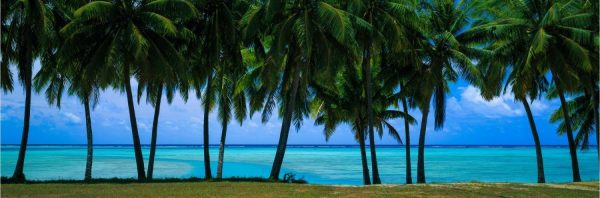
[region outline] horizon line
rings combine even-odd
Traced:
[[[429,145],[424,146],[534,146],[536,145],[520,144],[433,144]],[[360,146],[357,144],[286,144],[289,146]],[[88,144],[63,144],[45,143],[39,144],[26,144],[29,146],[85,146]],[[277,144],[227,144],[224,146],[277,146]],[[157,146],[202,146],[205,144],[157,144]],[[133,144],[92,144],[95,146],[133,146]],[[381,144],[375,146],[400,146],[404,147],[404,144]],[[0,145],[5,146],[21,146],[17,143],[10,143],[6,144],[1,142]],[[570,146],[567,144],[550,144],[548,145],[540,145],[543,146]],[[220,144],[209,144],[209,146],[220,146]],[[589,144],[590,147],[596,147],[597,145],[593,144]],[[141,146],[150,146],[150,144],[141,144]],[[417,145],[409,145],[412,146],[419,146]]]

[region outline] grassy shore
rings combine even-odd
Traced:
[[[408,185],[384,185],[360,187],[356,186],[343,186],[273,183],[257,182],[245,182],[224,181],[220,182],[178,182],[156,183],[95,183],[91,184],[77,183],[37,183],[27,184],[1,184],[1,197],[598,197],[599,187],[597,182],[572,183],[568,184],[519,184],[497,183],[466,183],[444,184]]]

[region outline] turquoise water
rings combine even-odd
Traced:
[[[534,147],[524,146],[520,147],[514,146],[503,147],[495,146],[432,146],[425,149],[426,178],[428,182],[458,182],[471,181],[494,182],[514,182],[535,183],[537,177]],[[288,146],[284,161],[282,174],[289,172],[314,184],[362,184],[362,172],[359,148],[355,146]],[[86,146],[33,146],[28,147],[24,171],[28,179],[44,180],[53,179],[83,179],[86,153]],[[171,178],[204,177],[202,148],[198,146],[158,146],[154,173],[156,178],[167,177]],[[275,146],[227,146],[225,152],[224,177],[238,176],[245,177],[268,177],[275,151]],[[137,176],[132,146],[95,146],[94,151],[93,178],[133,178]],[[403,147],[384,146],[377,149],[380,174],[383,183],[405,183],[405,152]],[[568,147],[543,147],[546,178],[547,182],[571,182],[571,169]],[[584,181],[599,180],[597,152],[594,147],[587,151],[578,152],[581,176]],[[1,176],[11,176],[14,169],[19,146],[9,145],[1,145]],[[210,146],[212,174],[216,172],[218,146]],[[417,148],[411,150],[412,157],[413,181],[416,174]],[[148,147],[144,147],[144,158],[149,156]]]

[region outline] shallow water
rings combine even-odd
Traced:
[[[425,149],[425,162],[427,182],[460,182],[471,181],[494,182],[516,182],[533,183],[537,181],[536,159],[534,147],[528,146],[430,146]],[[355,146],[288,146],[281,174],[289,172],[314,184],[362,184],[362,171],[359,148]],[[28,179],[44,180],[51,179],[83,179],[86,156],[86,147],[81,145],[59,146],[29,145],[27,152],[24,172]],[[202,146],[159,146],[156,153],[154,178],[168,178],[204,177]],[[227,146],[225,150],[223,177],[237,176],[244,177],[268,177],[276,147],[272,146]],[[98,146],[94,147],[93,178],[134,178],[137,174],[132,146]],[[385,183],[405,183],[405,151],[403,146],[383,146],[377,148],[377,155],[381,180]],[[569,182],[572,178],[569,152],[567,146],[543,146],[543,151],[546,180],[550,182]],[[586,151],[579,151],[578,154],[581,176],[584,181],[598,180],[598,160],[595,146]],[[1,145],[1,176],[11,176],[14,169],[18,152],[18,145]],[[213,177],[216,171],[218,146],[211,146],[210,151]],[[413,181],[416,181],[416,171],[417,149],[413,146],[411,153]],[[147,167],[148,147],[144,146],[143,151]]]

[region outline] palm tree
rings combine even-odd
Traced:
[[[376,149],[373,130],[372,95],[373,95],[371,73],[372,64],[371,59],[377,57],[373,57],[383,53],[373,49],[379,49],[381,44],[388,46],[387,50],[394,50],[399,51],[404,40],[404,26],[415,27],[419,23],[415,16],[414,9],[410,4],[403,4],[392,1],[366,0],[353,2],[349,7],[352,12],[361,17],[373,27],[364,32],[359,31],[359,39],[361,43],[363,54],[362,68],[365,82],[363,84],[367,97],[367,104],[368,127],[373,177],[373,184],[381,184],[378,170],[376,154]]]
[[[325,73],[332,74],[333,68],[346,60],[337,56],[335,60],[333,55],[344,54],[349,54],[348,58],[354,58],[356,53],[351,46],[355,46],[354,33],[351,22],[347,13],[323,1],[311,1],[299,0],[286,2],[274,0],[267,2],[263,5],[250,9],[243,19],[245,25],[243,31],[247,39],[259,33],[258,28],[266,24],[274,24],[262,32],[273,36],[269,44],[268,55],[263,65],[253,69],[247,76],[257,76],[252,83],[249,77],[244,78],[254,86],[245,86],[251,88],[250,110],[251,114],[261,108],[263,109],[263,121],[267,121],[278,99],[283,118],[279,142],[269,178],[278,179],[286,148],[290,128],[293,120],[297,130],[308,111],[307,107],[310,95],[308,88],[310,82],[317,76]]]
[[[552,75],[552,82],[557,90],[566,123],[571,123],[565,98],[563,93],[575,90],[581,77],[578,72],[590,72],[592,67],[588,51],[584,46],[592,46],[592,32],[586,28],[591,26],[593,14],[586,12],[580,7],[584,4],[582,0],[559,1],[543,0],[530,1],[512,0],[510,1],[491,1],[491,8],[497,8],[493,11],[497,16],[494,27],[496,36],[505,39],[508,44],[506,50],[515,55],[517,59],[522,61],[523,67],[530,71],[536,71],[542,73],[549,71]],[[569,145],[574,182],[581,181],[575,143],[573,137],[571,124],[566,124],[565,128]]]
[[[9,64],[14,63],[17,65],[19,80],[24,86],[26,95],[25,98],[24,123],[20,147],[16,166],[12,178],[16,181],[25,181],[25,176],[23,172],[29,129],[31,102],[33,61],[41,55],[46,48],[46,43],[51,15],[48,14],[46,5],[40,0],[15,0],[3,2],[2,10],[2,41],[3,45],[2,50],[2,89],[5,91],[12,91],[12,79]]]
[[[89,41],[77,43],[90,48],[94,54],[89,61],[88,67],[115,67],[112,71],[120,71],[118,80],[113,81],[114,86],[126,90],[136,163],[139,180],[145,180],[144,165],[137,125],[130,82],[131,72],[136,72],[143,66],[162,63],[159,55],[169,56],[178,53],[168,46],[169,41],[164,37],[177,35],[177,29],[172,20],[167,17],[179,16],[183,18],[189,18],[196,17],[193,7],[189,2],[181,0],[157,0],[153,1],[94,1],[83,6],[74,13],[75,19],[60,31],[71,39],[79,41]],[[100,29],[105,31],[96,31]]]
[[[48,45],[42,57],[42,68],[36,75],[34,79],[34,85],[36,92],[40,92],[46,86],[45,94],[47,101],[51,104],[55,104],[60,108],[62,94],[67,83],[70,85],[68,91],[70,95],[75,95],[80,98],[85,110],[87,143],[87,153],[84,180],[91,181],[92,177],[93,145],[93,141],[90,105],[95,106],[97,103],[100,89],[106,87],[107,82],[102,80],[101,76],[107,76],[107,74],[96,71],[91,73],[86,71],[87,67],[82,66],[82,57],[90,56],[90,51],[84,49],[70,50],[67,49],[63,50],[64,46],[69,46],[71,41],[60,35],[59,30],[70,21],[73,20],[73,14],[74,10],[85,4],[85,1],[71,1],[67,3],[53,2],[49,2],[50,11],[53,16],[52,25],[49,31],[50,38],[47,43],[53,43]],[[73,52],[78,54],[67,54]]]
[[[361,153],[361,158],[363,169],[363,181],[365,185],[370,185],[370,180],[366,157],[365,141],[368,125],[368,120],[366,104],[368,100],[363,88],[360,86],[363,82],[358,74],[357,68],[349,67],[344,71],[343,78],[337,87],[329,87],[326,85],[315,85],[316,93],[316,101],[314,104],[313,113],[316,125],[324,125],[324,133],[327,141],[340,123],[346,123],[351,125],[355,138],[359,142]],[[373,98],[374,115],[375,127],[381,136],[386,127],[390,135],[400,143],[402,143],[400,136],[395,128],[389,122],[390,119],[403,118],[409,123],[413,123],[416,121],[412,117],[405,112],[387,109],[393,102],[397,101],[397,94],[392,94],[393,86],[385,86],[381,83],[378,83],[373,86],[375,94]],[[375,75],[376,82],[383,82],[379,78],[383,75]]]
[[[427,122],[427,118],[429,113],[431,100],[434,99],[435,111],[435,128],[438,129],[442,128],[445,120],[445,94],[449,90],[448,83],[456,80],[460,74],[468,81],[473,84],[478,84],[480,73],[471,61],[469,57],[481,56],[487,52],[477,46],[481,44],[479,38],[471,38],[469,32],[471,17],[470,13],[475,10],[475,2],[467,1],[437,0],[428,2],[424,2],[423,7],[422,16],[425,20],[424,24],[426,24],[425,33],[427,40],[423,41],[425,54],[423,67],[416,68],[419,77],[409,84],[420,87],[421,91],[414,96],[417,101],[422,113],[421,125],[419,139],[417,173],[417,183],[425,183],[424,153],[425,137]]]
[[[510,85],[512,91],[515,96],[515,100],[521,101],[526,111],[531,130],[535,145],[537,165],[538,183],[545,183],[543,160],[541,146],[537,130],[529,104],[527,100],[527,97],[531,98],[532,102],[535,98],[539,98],[544,90],[546,90],[547,84],[548,84],[546,78],[538,73],[530,71],[523,71],[523,68],[515,66],[509,76],[508,82]]]
[[[154,64],[150,64],[146,67],[141,68],[137,76],[138,84],[138,104],[141,97],[143,90],[146,90],[146,101],[154,106],[154,112],[151,137],[150,154],[148,164],[147,179],[151,180],[153,177],[153,173],[156,150],[157,135],[161,101],[163,96],[163,91],[166,91],[167,102],[170,104],[172,101],[176,91],[179,90],[183,99],[187,101],[188,95],[188,85],[187,80],[189,79],[182,55],[178,53],[170,54],[179,51],[175,45],[178,43],[184,43],[192,38],[186,38],[186,33],[181,33],[190,31],[182,27],[177,36],[179,38],[169,38],[169,43],[161,43],[167,50],[161,52],[157,52],[156,55],[166,54],[165,55],[156,57],[155,61],[161,61]]]
[[[201,0],[193,2],[202,15],[202,19],[194,22],[191,28],[197,36],[199,42],[194,44],[194,62],[192,72],[195,77],[192,79],[197,92],[200,97],[200,87],[205,86],[204,95],[202,98],[202,103],[204,111],[203,142],[205,177],[208,179],[212,178],[210,165],[209,144],[209,125],[208,116],[214,106],[218,101],[218,117],[222,125],[221,144],[219,150],[219,163],[217,169],[217,176],[219,179],[222,175],[222,165],[227,127],[231,117],[231,104],[235,106],[236,114],[236,118],[241,122],[245,116],[245,111],[242,106],[245,100],[242,95],[233,94],[236,79],[239,79],[245,70],[242,63],[240,48],[241,47],[239,33],[237,26],[237,22],[241,16],[234,7],[245,2],[239,2],[212,0]]]
[[[166,93],[167,103],[170,105],[177,90],[185,102],[188,98],[189,82],[190,77],[188,73],[189,68],[185,67],[186,62],[183,57],[182,53],[186,53],[189,45],[194,39],[193,33],[183,25],[199,15],[198,11],[192,5],[188,4],[184,8],[191,10],[190,15],[177,15],[169,16],[169,13],[165,13],[174,23],[177,29],[176,35],[171,35],[166,37],[168,42],[156,43],[159,45],[164,46],[162,50],[153,52],[157,57],[152,60],[154,64],[144,64],[145,67],[141,67],[136,77],[138,81],[138,104],[145,89],[146,93],[146,102],[154,106],[154,110],[150,148],[147,173],[147,179],[153,180],[154,165],[157,143],[158,124],[160,112],[160,108],[164,90]]]

